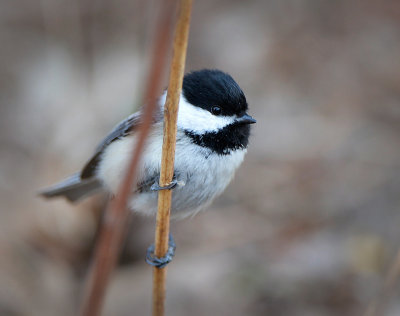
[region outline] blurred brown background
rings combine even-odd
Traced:
[[[195,1],[188,51],[187,69],[218,68],[230,73],[242,87],[250,104],[250,112],[257,120],[247,157],[231,186],[206,212],[172,225],[178,247],[176,256],[168,271],[167,315],[362,315],[371,299],[379,293],[385,276],[400,244],[400,1],[360,0]],[[145,80],[158,1],[21,0],[2,2],[0,15],[0,315],[76,315],[83,281],[104,199],[97,197],[74,206],[63,200],[45,201],[35,196],[38,190],[79,169],[101,139],[115,124],[138,106]],[[131,231],[119,268],[114,272],[103,315],[149,315],[151,308],[151,269],[144,262],[145,249],[153,241],[154,221],[134,216]],[[400,315],[399,287],[394,288],[382,315]]]

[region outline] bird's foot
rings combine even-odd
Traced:
[[[168,248],[167,252],[165,256],[161,258],[154,256],[155,247],[153,243],[147,250],[146,258],[146,262],[150,265],[154,266],[158,268],[163,268],[170,262],[171,262],[175,254],[176,245],[173,238],[172,234],[170,232],[169,237]]]
[[[178,184],[178,182],[175,177],[174,177],[170,184],[169,184],[165,186],[160,186],[158,182],[158,181],[153,184],[150,189],[153,191],[168,190],[174,189]]]

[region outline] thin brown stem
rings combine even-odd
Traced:
[[[146,105],[143,110],[142,121],[138,130],[138,139],[129,164],[126,175],[115,198],[110,203],[106,211],[102,225],[99,238],[97,242],[94,257],[87,280],[80,313],[83,316],[96,316],[100,314],[104,297],[111,273],[114,269],[124,236],[128,214],[126,205],[132,191],[132,185],[136,178],[136,169],[140,160],[141,154],[151,125],[157,97],[160,93],[163,74],[165,70],[167,53],[169,46],[169,39],[173,16],[174,16],[175,8],[172,1],[164,1],[163,6],[158,23],[157,33],[152,58],[151,68],[145,95]]]
[[[182,86],[186,56],[192,1],[190,0],[180,0],[178,21],[175,30],[173,52],[167,97],[164,112],[164,132],[160,178],[159,186],[165,186],[171,183],[173,178],[174,170],[175,147],[176,141],[178,107]],[[172,190],[159,190],[157,219],[155,237],[155,255],[158,257],[164,257],[168,249],[170,214]],[[166,268],[154,268],[153,273],[153,316],[160,316],[164,315],[164,307],[166,288]]]

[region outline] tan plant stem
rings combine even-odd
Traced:
[[[136,169],[140,160],[141,155],[153,118],[153,113],[156,106],[156,100],[161,90],[162,78],[165,70],[167,53],[169,48],[169,39],[172,22],[175,11],[175,7],[173,1],[164,1],[156,31],[157,33],[154,47],[150,73],[145,95],[146,105],[143,110],[143,114],[142,121],[138,130],[138,141],[135,147],[124,179],[115,198],[110,203],[106,210],[99,236],[96,246],[93,261],[86,281],[80,313],[83,316],[96,316],[100,314],[110,276],[115,266],[120,250],[126,228],[126,224],[128,215],[127,208],[127,202],[132,193],[132,186],[136,178]]]
[[[174,165],[177,125],[177,118],[179,101],[182,88],[190,21],[192,2],[191,0],[180,0],[178,20],[175,31],[173,49],[173,54],[167,95],[164,112],[164,131],[161,166],[159,186],[163,187],[171,183],[174,173]],[[155,238],[155,255],[158,257],[164,257],[168,249],[169,233],[170,214],[172,190],[162,190],[159,191]],[[153,316],[160,316],[164,315],[164,308],[166,289],[166,268],[155,268],[153,270]]]

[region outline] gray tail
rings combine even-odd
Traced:
[[[81,179],[80,173],[76,173],[68,178],[38,193],[43,197],[50,198],[61,196],[63,196],[71,202],[75,202],[83,198],[100,191],[103,187],[101,181],[95,178],[85,179]]]

